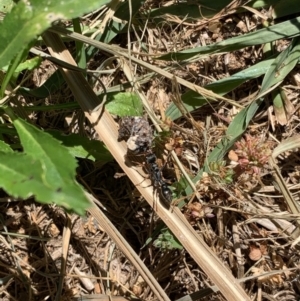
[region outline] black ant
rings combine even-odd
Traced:
[[[166,183],[162,178],[162,176],[161,171],[156,162],[157,158],[154,153],[149,153],[146,157],[147,164],[149,165],[149,173],[151,177],[153,183],[155,187],[159,186],[161,189],[161,193],[164,198],[170,203],[172,202],[172,192]]]
[[[125,117],[119,121],[119,135],[118,140],[126,140],[127,142],[128,151],[135,155],[149,153],[146,156],[146,161],[149,167],[148,171],[154,186],[161,189],[161,194],[164,198],[164,199],[170,203],[172,202],[172,192],[162,177],[161,171],[156,162],[157,158],[155,154],[151,150],[151,143],[153,138],[153,134],[150,126],[147,120],[141,117]]]

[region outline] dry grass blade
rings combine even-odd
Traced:
[[[159,119],[156,116],[141,88],[140,84],[136,81],[134,79],[131,72],[131,69],[126,62],[123,62],[122,67],[123,65],[123,71],[127,78],[129,82],[135,83],[132,85],[136,92],[139,96],[143,103],[144,107],[146,111],[153,123],[155,127],[158,132],[162,132],[162,130],[159,123]],[[202,202],[202,201],[198,192],[194,184],[191,179],[187,174],[180,161],[178,157],[174,151],[171,151],[171,155],[183,175],[189,184],[191,188],[200,202]]]
[[[159,74],[171,80],[175,79],[178,83],[198,93],[204,97],[211,100],[222,100],[226,102],[239,108],[242,108],[242,106],[234,101],[219,95],[211,91],[199,86],[179,77],[175,76],[171,73],[134,57],[130,57],[127,50],[121,48],[121,47],[109,45],[101,42],[95,41],[89,38],[84,36],[77,33],[74,33],[65,29],[57,27],[54,27],[51,31],[70,37],[75,40],[90,44],[109,54],[118,56],[119,57],[123,57],[130,60],[135,63]]]
[[[85,110],[87,117],[94,126],[96,130],[111,152],[115,157],[123,168],[127,168],[123,161],[126,150],[125,146],[117,142],[117,130],[113,119],[105,111],[100,119],[99,111],[91,113],[98,105],[97,101],[98,99],[86,82],[82,74],[80,73],[64,69],[64,75],[66,80],[81,106]],[[170,300],[160,286],[134,251],[118,232],[108,219],[103,214],[98,207],[93,204],[89,211],[92,215],[114,240],[117,245],[128,257],[156,295],[159,300]],[[44,39],[49,47],[52,55],[63,60],[66,60],[70,63],[75,64],[69,52],[65,48],[58,36],[50,33],[45,33]]]
[[[154,206],[156,212],[174,234],[197,263],[218,287],[227,300],[237,301],[244,300],[250,300],[249,298],[238,282],[232,275],[223,265],[214,253],[196,233],[186,220],[177,208],[172,212],[165,208],[160,202],[158,198],[155,194],[152,186],[144,187],[138,185],[143,179],[140,173],[126,165],[124,161],[124,157],[126,153],[126,148],[124,144],[117,142],[117,129],[114,121],[110,115],[104,110],[102,115],[96,110],[98,99],[81,74],[72,71],[64,70],[65,77],[68,84],[80,105],[85,112],[87,117],[94,126],[96,131],[121,167],[125,172],[150,205]],[[58,36],[54,34],[47,33],[44,38],[53,56],[75,64],[71,56],[65,49]],[[113,51],[114,54],[124,55],[117,51]],[[142,272],[140,266],[135,267]],[[162,300],[161,293],[158,297]],[[95,214],[93,209],[91,214]],[[124,247],[124,245],[119,245],[119,247]],[[169,300],[166,296],[164,300]],[[151,281],[145,279],[148,283]],[[160,291],[158,287],[156,291]]]
[[[123,252],[126,257],[133,263],[141,275],[145,280],[156,295],[159,300],[170,300],[157,282],[153,276],[149,271],[145,265],[136,254],[134,251],[114,226],[107,218],[99,208],[93,204],[89,211],[96,220],[100,223],[103,228],[107,233],[114,241],[117,245]]]
[[[62,254],[61,258],[62,258],[61,270],[58,288],[58,291],[55,298],[55,301],[57,301],[61,299],[61,294],[63,289],[64,279],[67,261],[68,251],[70,241],[71,233],[71,222],[70,217],[68,214],[66,218],[67,223],[64,228],[63,237],[63,241]]]
[[[278,145],[274,150],[272,155],[269,160],[269,164],[273,169],[274,170],[273,175],[277,184],[285,199],[290,210],[293,214],[299,214],[300,210],[298,203],[295,201],[287,186],[275,161],[276,157],[281,153],[287,151],[300,147],[300,136],[295,136],[289,138]],[[295,238],[300,234],[298,234],[300,230],[300,221],[296,220],[298,227],[297,231],[293,233],[294,238]]]

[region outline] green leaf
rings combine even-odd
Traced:
[[[161,233],[158,237],[153,243],[154,246],[163,250],[168,250],[177,249],[182,250],[183,248],[180,242],[179,241],[168,228],[165,228],[161,230]]]
[[[262,97],[252,103],[246,108],[242,110],[238,113],[230,124],[226,132],[226,136],[222,140],[214,149],[209,156],[205,164],[204,170],[208,172],[208,166],[210,162],[215,162],[219,161],[223,159],[225,155],[237,140],[244,132],[247,128],[250,122],[254,116],[260,105],[261,105],[263,101]]]
[[[0,153],[0,170],[1,174],[5,174],[5,177],[1,177],[0,182],[0,186],[8,193],[14,197],[26,199],[30,197],[35,196],[37,200],[43,203],[55,203],[83,215],[85,209],[89,204],[86,199],[81,198],[82,191],[79,186],[74,185],[74,188],[70,185],[66,186],[63,184],[59,188],[55,189],[46,185],[43,180],[44,173],[44,169],[41,161],[29,155],[20,153]],[[80,204],[82,200],[84,203]]]
[[[0,12],[5,13],[5,14],[9,12],[10,12],[14,5],[14,2],[11,0],[0,0]]]
[[[295,37],[300,35],[299,29],[300,17],[299,17],[259,30],[243,35],[239,36],[216,43],[208,46],[198,47],[190,49],[175,53],[171,53],[162,56],[157,59],[164,60],[186,60],[191,58],[197,55],[212,54],[223,52],[228,52],[241,49],[247,47],[271,42],[279,39]]]
[[[53,22],[63,19],[70,19],[80,16],[85,13],[90,12],[110,2],[109,0],[91,0],[87,1],[77,0],[50,0],[31,0],[27,6],[23,1],[19,1],[17,5],[7,14],[2,23],[0,23],[0,69],[4,66],[19,52],[26,48],[28,44],[50,27]]]
[[[49,134],[58,140],[66,147],[67,147],[71,155],[74,157],[93,160],[94,161],[100,161],[104,163],[113,161],[113,157],[102,142],[93,140],[89,140],[87,137],[83,137],[78,134],[63,135],[60,131],[56,131],[47,131]]]
[[[38,184],[37,191],[41,191],[46,188],[42,181],[42,177],[43,171],[41,163],[39,160],[33,158],[33,157],[23,153],[0,153],[0,168],[1,174],[5,174],[5,177],[0,177],[0,182],[1,188],[5,189],[9,194],[15,197],[21,197],[25,199],[32,196],[32,192],[37,189],[33,184]]]
[[[50,134],[46,133],[27,123],[21,119],[14,119],[13,123],[18,133],[25,153],[34,157],[35,158],[43,161],[43,166],[46,172],[44,182],[50,186],[55,185],[60,186],[60,183],[65,180],[75,176],[76,162],[73,157],[71,157],[67,149],[60,144],[57,140],[52,138]]]
[[[228,5],[232,0],[213,1],[209,0],[199,0],[197,1],[192,1],[190,4],[186,3],[179,3],[168,6],[163,6],[160,8],[152,10],[149,16],[151,19],[155,18],[154,21],[159,22],[165,20],[164,15],[169,14],[167,15],[177,16],[180,18],[184,18],[186,22],[190,22],[197,19],[197,20],[205,18],[210,18],[214,16],[222,9]]]
[[[268,7],[276,5],[279,2],[283,0],[253,0],[246,4],[246,6],[258,9],[259,8]]]
[[[112,114],[120,116],[141,116],[143,113],[143,106],[139,98],[135,93],[125,92],[124,93],[120,93],[108,95],[108,100],[105,106],[108,111]]]
[[[13,171],[9,171],[12,177],[8,178],[12,182],[17,182],[13,185],[7,184],[7,180],[0,179],[0,184],[4,189],[11,188],[7,192],[15,196],[26,197],[33,195],[42,203],[55,203],[79,214],[83,214],[85,210],[89,205],[89,202],[85,196],[82,188],[75,182],[75,170],[77,166],[76,161],[69,152],[67,148],[63,146],[49,134],[42,131],[20,119],[15,117],[10,109],[7,108],[6,111],[12,120],[15,127],[19,135],[24,152],[21,157],[16,156],[16,160],[14,164],[10,166],[12,170],[16,169],[17,174],[14,175]],[[3,161],[3,168],[7,170],[7,164]],[[27,185],[24,185],[22,181],[28,181]]]
[[[32,70],[36,68],[41,65],[42,59],[41,57],[34,57],[34,58],[26,60],[25,62],[19,64],[15,70],[14,72],[18,72],[18,73],[24,70]],[[8,70],[8,66],[6,66],[2,68],[2,71],[6,72]]]
[[[4,142],[5,141],[0,140],[0,152],[7,153],[13,153],[13,151],[9,145]]]
[[[256,78],[266,73],[271,65],[274,61],[274,59],[268,59],[246,69],[231,76],[227,78],[222,79],[207,85],[204,88],[211,90],[219,95],[223,95],[231,91],[248,80]],[[207,103],[206,99],[195,91],[189,91],[182,95],[182,100],[183,104],[188,112],[190,112],[198,108]],[[180,117],[182,114],[173,102],[166,111],[166,115],[173,120]]]
[[[39,67],[43,60],[41,57],[34,57],[34,58],[26,60],[26,61],[18,65],[17,70],[16,68],[15,72],[20,72],[25,70],[29,70],[29,71],[34,69],[38,67]]]
[[[280,53],[270,66],[263,80],[261,89],[259,94],[262,94],[270,88],[284,79],[296,65],[300,56],[300,38],[295,38],[291,44],[283,51]]]

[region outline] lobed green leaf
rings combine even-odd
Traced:
[[[119,92],[121,93],[108,94],[108,100],[105,106],[108,111],[112,114],[120,116],[141,116],[143,113],[143,107],[142,103],[137,95],[137,94],[129,92]]]
[[[15,127],[19,135],[21,143],[23,147],[24,153],[2,154],[3,161],[0,168],[10,176],[0,178],[0,186],[5,189],[8,193],[16,197],[26,198],[30,196],[35,196],[37,200],[43,203],[55,203],[68,209],[72,209],[79,214],[83,214],[85,209],[89,206],[89,202],[85,196],[83,189],[75,182],[75,171],[77,166],[76,159],[72,156],[67,148],[63,146],[49,134],[42,131],[20,119],[14,117],[11,109],[6,110],[12,119]],[[5,157],[5,155],[11,155],[11,157]],[[16,158],[14,162],[12,158]]]
[[[8,193],[12,196],[18,198],[26,199],[30,197],[35,196],[37,200],[43,203],[55,203],[68,209],[76,212],[79,214],[83,214],[85,209],[88,207],[88,201],[82,197],[83,193],[81,188],[75,183],[72,185],[62,185],[56,189],[53,187],[46,186],[43,180],[44,172],[44,168],[39,160],[29,155],[20,153],[0,153],[0,170],[1,174],[5,174],[5,177],[1,177],[0,182],[0,186]]]

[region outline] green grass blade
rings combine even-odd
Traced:
[[[175,53],[170,53],[166,55],[159,57],[159,59],[164,60],[186,60],[198,55],[210,54],[224,52],[228,52],[238,50],[247,47],[271,42],[279,39],[295,37],[300,35],[299,27],[300,21],[300,17],[298,17],[263,29],[240,36],[229,39],[207,46],[199,47],[182,51]]]
[[[245,131],[249,123],[257,111],[260,105],[261,105],[264,99],[260,98],[238,113],[229,126],[226,132],[226,136],[222,140],[214,149],[210,154],[206,161],[204,166],[195,177],[192,181],[195,183],[200,180],[203,172],[210,172],[209,165],[212,162],[216,162],[221,160],[234,144]],[[186,187],[186,194],[189,195],[192,193],[191,187]]]
[[[298,62],[300,55],[300,37],[294,39],[292,43],[283,51],[282,51],[272,63],[265,76],[263,80],[261,89],[260,94],[262,94],[275,85],[283,80],[294,68]]]
[[[116,10],[114,16],[116,19],[125,21],[126,22],[115,21],[114,18],[105,26],[103,33],[97,35],[93,40],[98,41],[109,44],[116,36],[122,32],[126,31],[128,28],[127,23],[130,17],[129,6],[127,1],[120,4],[120,6]],[[143,4],[143,1],[137,0],[132,2],[132,12],[133,22],[136,23],[136,15]],[[87,57],[92,58],[98,50],[98,48],[92,45],[87,48]]]
[[[250,67],[227,78],[222,79],[210,84],[206,85],[204,88],[211,90],[216,93],[223,95],[231,91],[236,88],[240,85],[249,80],[259,77],[267,72],[274,59],[269,59],[264,61],[260,62],[255,65]],[[183,104],[188,112],[190,112],[198,108],[207,103],[207,101],[204,97],[197,93],[193,91],[189,91],[182,95],[182,100]],[[173,120],[180,117],[182,114],[173,102],[166,111],[166,115]]]
[[[250,122],[254,116],[260,105],[261,105],[264,99],[260,98],[259,99],[250,104],[249,106],[238,113],[229,126],[226,132],[226,136],[223,139],[210,154],[205,165],[205,171],[208,171],[208,163],[221,160],[233,145],[239,138],[244,132],[247,128]]]
[[[10,80],[11,80],[17,67],[21,61],[24,56],[25,50],[25,48],[23,51],[18,53],[18,54],[11,62],[8,67],[8,69],[6,73],[1,84],[0,95],[0,99],[2,99],[4,97],[5,93],[6,90]]]
[[[75,41],[76,49],[76,59],[78,67],[85,69],[87,65],[87,61],[85,47],[84,43],[83,43],[79,41]],[[81,28],[81,26],[79,18],[74,18],[73,20],[73,24],[74,32],[76,32],[80,34],[82,33]]]
[[[192,21],[212,18],[229,4],[233,1],[229,0],[221,0],[217,1],[205,0],[199,0],[195,1],[185,2],[182,3],[178,2],[175,4],[168,6],[163,6],[157,9],[153,9],[150,13],[150,18],[156,23],[160,23],[165,21],[165,15],[176,16],[179,18],[183,19],[187,22],[192,22]],[[255,0],[245,4],[245,5],[252,8],[258,9],[264,7],[268,7],[276,5],[281,0]],[[243,13],[247,10],[243,7],[237,7],[237,13]],[[294,1],[296,6],[298,3],[294,0],[288,0],[290,1]]]
[[[200,0],[202,1],[192,2],[190,4],[186,3],[178,3],[174,5],[166,6],[156,9],[151,11],[149,16],[151,19],[155,18],[154,21],[159,22],[165,20],[164,15],[169,14],[167,15],[177,16],[180,18],[184,17],[187,22],[197,19],[197,20],[205,18],[211,18],[229,4],[231,0],[214,1],[208,0]]]
[[[272,95],[273,103],[274,113],[276,117],[276,121],[281,125],[285,125],[287,123],[288,119],[288,117],[286,113],[284,100],[279,89],[276,89],[272,91]]]

